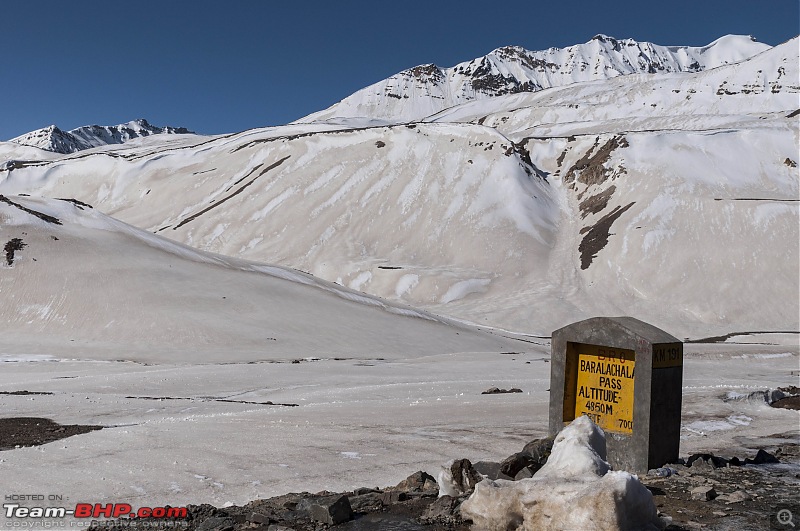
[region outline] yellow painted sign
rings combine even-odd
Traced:
[[[588,416],[605,431],[620,433],[631,434],[633,429],[634,377],[635,354],[633,350],[611,348],[593,345],[577,344],[577,373],[574,418],[584,415]]]

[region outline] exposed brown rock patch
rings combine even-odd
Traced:
[[[219,206],[240,193],[249,186],[253,184],[256,180],[267,172],[279,166],[291,156],[287,156],[281,159],[262,170],[255,178],[243,185],[235,191],[227,196],[196,213],[186,218],[173,228],[173,231],[192,221],[201,215]],[[250,172],[248,176],[255,172],[261,165],[259,165]],[[237,183],[241,182],[245,178],[241,178]]]
[[[770,405],[774,408],[780,408],[787,409],[800,410],[800,396],[790,396],[777,400]]]
[[[623,136],[615,136],[608,141],[602,146],[595,150],[599,144],[599,137],[593,146],[577,161],[568,169],[564,175],[564,182],[568,183],[579,182],[588,186],[604,182],[612,175],[613,171],[605,167],[605,164],[609,159],[614,150],[627,147],[629,145]]]
[[[6,261],[8,266],[13,265],[14,260],[16,251],[20,251],[27,245],[19,238],[13,238],[7,242],[4,247],[4,250],[6,254]]]
[[[611,212],[604,216],[594,225],[581,229],[581,234],[585,234],[579,246],[579,250],[581,258],[581,269],[584,270],[589,267],[599,251],[607,245],[611,226],[622,214],[636,203],[632,202],[623,207],[616,206]]]
[[[612,185],[605,190],[601,192],[583,200],[579,205],[582,219],[591,214],[595,214],[603,210],[607,205],[611,197],[616,190],[616,186]]]
[[[434,64],[427,64],[414,67],[404,72],[404,74],[410,75],[422,82],[426,82],[430,81],[435,82],[443,81],[444,77],[440,69]]]
[[[0,201],[1,201],[11,206],[13,206],[46,222],[55,224],[62,225],[62,223],[58,218],[28,208],[22,205],[12,201],[6,197],[0,194]]]

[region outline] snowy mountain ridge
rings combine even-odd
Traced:
[[[518,46],[501,47],[483,56],[447,69],[430,64],[413,67],[358,91],[330,107],[301,119],[299,123],[363,117],[397,123],[418,120],[453,106],[470,101],[490,98],[502,95],[536,91],[588,81],[612,78],[630,74],[684,72],[697,72],[744,60],[770,48],[749,36],[727,35],[703,47],[677,46],[663,46],[631,39],[618,39],[600,34],[585,43],[563,48],[551,48],[540,51],[530,51]]]
[[[166,126],[160,127],[149,124],[145,119],[139,119],[122,124],[111,126],[87,125],[68,131],[64,131],[55,125],[33,131],[10,140],[17,144],[35,147],[56,153],[67,154],[105,145],[120,144],[132,139],[157,134],[195,134],[187,128]]]
[[[298,269],[328,281],[440,315],[515,332],[544,335],[564,324],[595,315],[635,315],[680,337],[700,337],[746,330],[797,330],[797,219],[798,71],[797,38],[742,61],[703,71],[629,75],[583,82],[532,93],[507,94],[461,104],[420,122],[359,127],[317,122],[259,129],[215,137],[173,136],[97,149],[82,155],[32,159],[15,144],[0,144],[0,162],[7,151],[11,159],[0,167],[0,194],[75,198],[123,221],[205,251]]]

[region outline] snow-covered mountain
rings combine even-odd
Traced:
[[[128,223],[206,251],[300,269],[331,282],[443,315],[510,330],[545,335],[561,325],[593,315],[634,315],[685,338],[752,330],[798,330],[798,252],[798,41],[794,39],[740,62],[696,72],[644,73],[581,82],[532,93],[506,94],[456,105],[416,123],[360,127],[318,122],[255,130],[215,137],[176,136],[44,160],[17,160],[0,171],[0,193],[76,198]]]
[[[563,48],[552,48],[541,51],[532,51],[516,46],[498,48],[487,55],[449,68],[441,68],[433,64],[415,66],[363,89],[325,110],[310,115],[297,122],[323,121],[344,118],[365,118],[397,122],[418,120],[447,108],[472,100],[492,98],[499,95],[530,92],[582,82],[639,73],[695,72],[741,61],[769,48],[766,44],[756,42],[752,37],[728,35],[702,47],[669,47],[627,39],[620,40],[604,35],[597,35],[586,43]]]
[[[30,132],[10,140],[10,142],[30,146],[57,153],[67,154],[95,147],[116,144],[121,144],[131,139],[158,134],[195,134],[185,128],[167,126],[163,127],[153,126],[143,119],[139,119],[127,123],[111,126],[86,125],[69,131],[63,131],[54,125]]]
[[[578,80],[534,92],[483,94],[432,113],[387,115],[387,106],[362,107],[364,114],[216,136],[158,135],[66,154],[0,141],[0,389],[0,408],[25,418],[46,417],[65,423],[104,427],[59,443],[4,452],[3,477],[20,492],[70,492],[73,499],[111,499],[136,506],[246,503],[287,492],[348,491],[360,485],[395,485],[413,470],[437,471],[446,460],[500,458],[548,431],[549,347],[546,337],[556,328],[593,315],[632,315],[680,337],[723,339],[686,345],[681,455],[710,452],[752,456],[763,441],[796,439],[796,413],[747,398],[752,391],[797,384],[800,289],[800,70],[797,38],[733,63],[750,41],[730,36],[709,47],[698,71],[659,71]],[[482,395],[489,386],[524,389],[524,394]],[[419,99],[388,97],[388,103],[429,101],[421,89]]]

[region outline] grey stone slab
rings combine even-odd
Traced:
[[[605,430],[607,442],[607,459],[615,469],[641,473],[677,461],[679,453],[683,366],[683,343],[666,332],[632,317],[596,317],[569,325],[553,332],[551,343],[551,394],[549,414],[549,428],[551,435],[555,435],[578,414],[586,414]]]

